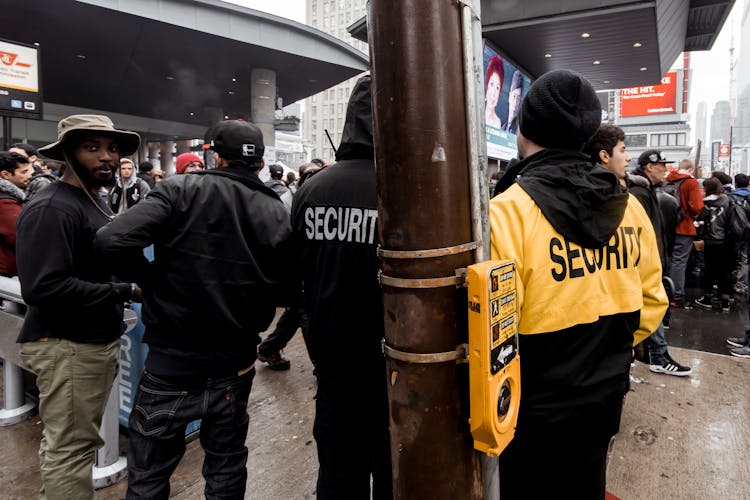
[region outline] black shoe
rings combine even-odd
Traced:
[[[739,348],[744,347],[750,345],[750,342],[749,342],[747,337],[734,337],[730,338],[727,338],[726,341],[728,345]]]
[[[265,354],[258,352],[257,360],[267,363],[269,368],[273,370],[279,371],[290,370],[290,362],[288,359],[284,358],[281,352],[278,352],[269,354]]]
[[[704,295],[694,301],[695,305],[703,309],[710,310],[713,308],[712,300],[712,296],[708,296]]]
[[[692,369],[689,367],[681,365],[672,359],[668,353],[665,353],[663,358],[664,360],[662,364],[651,364],[649,368],[651,372],[676,376],[687,376],[692,373]]]

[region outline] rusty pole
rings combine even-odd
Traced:
[[[466,339],[466,290],[457,286],[456,270],[473,263],[469,173],[461,36],[460,3],[453,0],[370,0],[368,7],[369,39],[371,54],[380,233],[387,364],[395,498],[482,498],[481,461],[474,452],[468,428],[468,369],[451,355]]]

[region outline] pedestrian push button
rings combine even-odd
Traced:
[[[469,266],[467,272],[468,295],[470,399],[470,427],[474,441],[474,448],[491,456],[497,456],[507,447],[514,435],[518,414],[521,392],[517,326],[518,320],[518,308],[515,265],[511,262],[489,261]]]

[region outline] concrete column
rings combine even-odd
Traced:
[[[147,146],[148,152],[147,157],[148,161],[152,163],[156,168],[159,164],[159,155],[160,143],[156,142],[149,142]]]
[[[166,177],[175,173],[175,169],[173,159],[174,141],[164,141],[159,144],[161,145],[160,152],[160,168],[165,174]]]
[[[179,155],[185,153],[190,152],[190,148],[192,144],[192,140],[179,140],[181,141],[176,141],[176,154]]]
[[[276,72],[266,69],[253,69],[251,72],[251,121],[260,128],[263,134],[264,145],[267,147],[275,147],[275,129],[274,125],[275,113],[276,91]]]

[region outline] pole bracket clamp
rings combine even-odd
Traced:
[[[473,241],[464,244],[453,246],[434,249],[416,250],[406,251],[388,250],[378,247],[377,252],[378,256],[383,258],[398,259],[406,259],[413,258],[417,259],[424,258],[432,258],[439,257],[467,252],[475,249],[479,247],[479,241]]]
[[[401,351],[394,348],[386,344],[384,339],[382,343],[384,353],[387,357],[401,361],[418,364],[424,364],[441,363],[454,361],[458,364],[464,363],[468,363],[468,344],[459,344],[454,351],[450,351],[437,353],[416,353]]]
[[[444,287],[454,286],[458,288],[466,286],[466,268],[460,268],[455,270],[455,276],[432,278],[398,278],[382,274],[382,271],[379,271],[378,278],[380,284],[396,288],[419,289],[439,288]]]

